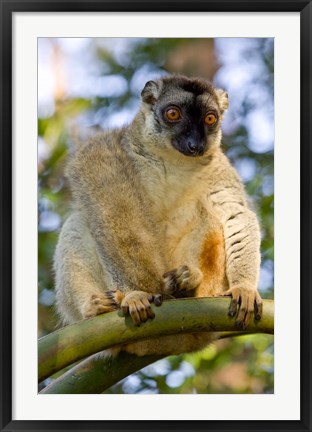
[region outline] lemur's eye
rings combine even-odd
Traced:
[[[180,119],[181,115],[179,109],[172,107],[168,109],[167,109],[165,113],[166,117],[169,121],[176,121]]]
[[[208,112],[205,117],[204,120],[205,123],[210,126],[214,125],[216,123],[217,119],[216,115],[214,113]]]

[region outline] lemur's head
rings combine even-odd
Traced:
[[[177,151],[188,157],[199,157],[203,155],[210,149],[220,145],[221,137],[220,125],[224,113],[228,107],[228,97],[226,92],[216,88],[209,82],[203,79],[193,79],[181,76],[168,76],[155,81],[148,81],[141,93],[142,100],[141,113],[144,117],[144,127],[143,134],[152,145],[154,150],[161,152],[171,150]]]

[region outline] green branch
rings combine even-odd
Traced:
[[[155,355],[145,356],[138,356],[124,352],[120,352],[117,357],[105,356],[101,353],[95,354],[82,361],[54,380],[39,393],[42,394],[98,394],[103,392],[126,377],[136,372],[146,366],[164,357]],[[250,334],[246,331],[235,331],[233,332],[219,332],[219,339]]]
[[[135,355],[124,352],[120,352],[116,357],[104,356],[100,353],[94,354],[81,362],[56,379],[39,393],[42,394],[98,394],[115,384],[127,376],[164,357],[165,356],[145,356],[139,357]]]
[[[163,335],[206,331],[237,331],[234,318],[230,318],[227,314],[231,298],[209,298],[172,300],[164,302],[162,306],[158,308],[153,306],[156,316],[154,320],[150,320],[139,327],[134,326],[130,317],[123,318],[120,311],[98,316],[63,328],[40,339],[38,344],[39,354],[39,364],[38,379],[41,381],[58,371],[75,362],[98,352],[120,344]],[[266,299],[263,306],[263,318],[259,321],[253,321],[248,328],[248,332],[259,332],[273,334],[274,322],[273,318],[274,308],[274,302]]]

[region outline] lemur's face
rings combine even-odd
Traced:
[[[220,142],[220,126],[223,112],[226,108],[224,103],[225,101],[227,106],[227,96],[225,92],[222,93],[224,101],[220,104],[220,91],[214,89],[210,83],[200,80],[193,80],[182,77],[174,78],[169,77],[156,82],[152,81],[148,82],[142,92],[142,98],[145,103],[149,105],[150,110],[146,117],[147,126],[149,130],[154,137],[154,142],[163,147],[171,147],[186,156],[195,157],[204,155],[207,150]]]

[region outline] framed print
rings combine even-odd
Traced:
[[[310,272],[311,112],[311,1],[255,1],[151,2],[137,1],[17,2],[1,1],[2,66],[1,133],[1,348],[1,430],[303,430],[311,430],[311,375]],[[130,291],[132,274],[134,286],[155,271],[161,287]]]

